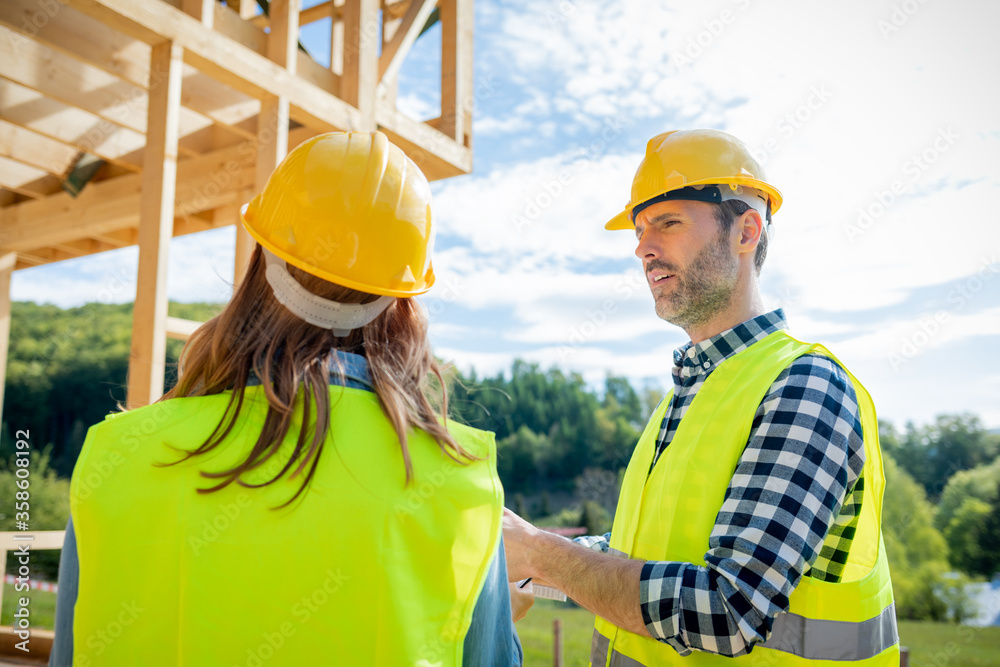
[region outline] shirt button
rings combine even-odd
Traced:
[[[711,367],[711,362],[709,361],[705,361],[702,366],[703,366],[704,369],[707,369]]]

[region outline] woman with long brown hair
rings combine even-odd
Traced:
[[[426,314],[413,297],[432,287],[432,218],[428,183],[415,164],[379,132],[322,134],[293,149],[243,213],[243,224],[257,242],[244,279],[223,311],[192,334],[181,355],[177,385],[153,405],[113,415],[91,428],[74,472],[52,664],[235,665],[501,665],[521,664],[521,648],[512,624],[511,595],[518,617],[530,606],[530,594],[509,589],[500,532],[503,493],[496,473],[494,435],[448,421],[446,384],[428,343]]]

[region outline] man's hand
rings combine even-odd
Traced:
[[[512,618],[514,622],[521,620],[527,613],[529,609],[533,606],[535,599],[533,592],[533,586],[532,582],[528,582],[523,588],[518,588],[515,582],[509,582],[512,612]]]
[[[503,531],[505,551],[509,581],[520,581],[527,578],[537,576],[530,563],[530,554],[534,539],[540,532],[539,530],[510,510],[505,508],[503,519]]]
[[[626,559],[591,551],[562,537],[540,530],[505,508],[503,519],[504,544],[509,580],[518,581],[530,577],[547,582],[562,591],[579,604],[625,630],[648,637],[640,606],[640,579],[643,561]]]

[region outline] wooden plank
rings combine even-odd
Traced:
[[[209,29],[213,28],[215,13],[214,9],[216,4],[215,0],[182,0],[181,10],[198,20]]]
[[[70,145],[82,152],[92,153],[106,160],[137,170],[141,168],[141,150],[145,145],[145,138],[142,134],[116,125],[91,114],[46,97],[42,94],[12,82],[0,79],[0,116],[8,122]]]
[[[359,112],[333,95],[302,79],[292,76],[272,62],[233,40],[206,28],[191,17],[158,0],[67,0],[67,4],[104,22],[114,28],[151,44],[167,39],[173,40],[184,48],[185,62],[223,83],[254,97],[261,98],[267,93],[289,98],[292,117],[301,124],[320,130],[359,128],[362,124]]]
[[[296,74],[298,62],[298,37],[299,31],[298,16],[300,0],[271,0],[270,7],[271,28],[267,42],[268,47],[267,54],[272,61],[283,67],[292,75]]]
[[[1,421],[4,401],[4,393],[9,344],[9,336],[11,320],[11,300],[10,293],[11,275],[17,265],[17,253],[5,253],[0,256],[0,381],[0,417]]]
[[[52,531],[33,531],[29,533],[34,538],[31,543],[31,549],[35,550],[50,549],[61,549],[64,542],[65,531],[61,530],[56,530]],[[19,538],[24,538],[25,532],[6,532],[0,532],[0,549],[12,551],[18,548],[23,542]]]
[[[391,81],[395,78],[403,61],[436,5],[436,0],[411,0],[410,7],[400,23],[390,41],[384,45],[379,61],[379,78],[383,81]]]
[[[94,239],[115,247],[116,248],[123,248],[138,243],[138,228],[127,228],[91,235]]]
[[[33,36],[36,41],[142,88],[148,86],[150,45],[116,31],[95,19],[68,7],[61,7],[43,26],[32,25],[37,29]],[[233,127],[259,113],[259,101],[218,83],[190,66],[185,66],[182,105],[198,112],[227,127]],[[37,0],[4,0],[0,5],[0,23],[16,30],[37,11]],[[10,40],[19,46],[32,41],[13,32]],[[234,14],[217,4],[216,16]],[[254,135],[252,131],[239,133],[247,137]],[[263,50],[262,34],[259,47]]]
[[[343,100],[357,108],[360,113],[359,124],[355,129],[370,131],[375,129],[376,88],[378,81],[378,37],[379,33],[378,0],[346,0],[343,13],[344,32],[343,73],[341,80],[341,96]]]
[[[0,157],[12,159],[42,170],[55,176],[62,177],[76,161],[79,151],[68,145],[15,125],[0,119]]]
[[[471,147],[471,113],[474,105],[473,90],[473,12],[471,0],[440,0],[440,13],[442,29],[441,114],[440,130],[466,147]]]
[[[429,180],[437,180],[471,172],[472,166],[472,152],[470,148],[462,146],[446,135],[425,123],[414,120],[403,114],[383,100],[378,101],[377,120],[379,129],[385,133],[390,140],[404,150],[421,168]]]
[[[338,0],[337,4],[341,6],[336,8],[337,16],[331,20],[330,59],[330,70],[339,75],[343,75],[344,35],[344,29],[342,7],[345,0]],[[340,86],[336,91],[340,94]]]
[[[183,55],[182,46],[170,41],[153,46],[151,53],[148,136],[145,164],[142,175],[142,197],[139,230],[139,254],[137,288],[134,310],[128,381],[127,403],[129,408],[146,405],[158,399],[163,393],[166,346],[165,326],[167,314],[167,275],[170,240],[173,235],[173,226]]]
[[[177,339],[186,341],[198,328],[204,324],[203,322],[168,316],[166,319],[166,336],[169,338]]]
[[[29,197],[40,199],[61,190],[60,179],[49,174],[45,171],[6,157],[0,157],[0,186]]]
[[[65,193],[54,195],[39,201],[25,202],[0,209],[0,249],[25,251],[63,241],[81,238],[138,225],[140,205],[141,175],[130,174],[90,184],[76,199]],[[176,191],[176,209],[179,215],[188,215],[226,205],[239,205],[238,197],[242,190],[254,186],[255,143],[247,142],[240,145],[219,150],[207,155],[183,161],[180,165]]]
[[[88,112],[111,123],[145,134],[148,99],[145,88],[134,85],[34,41],[13,50],[8,29],[0,26],[0,76],[56,100]],[[194,134],[213,125],[212,119],[187,109],[182,109],[180,116],[181,152],[194,156],[205,149]]]
[[[299,15],[299,25],[304,26],[326,18],[331,18],[335,21],[339,21],[341,16],[341,8],[335,3],[330,0],[326,0],[307,8],[301,9]],[[250,23],[261,29],[269,25],[270,18],[266,15],[260,14],[251,19]],[[343,0],[338,3],[342,5]]]

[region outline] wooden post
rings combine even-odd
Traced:
[[[214,20],[215,0],[182,0],[182,10],[186,13],[201,21],[203,25],[210,29],[214,27]]]
[[[378,55],[379,25],[378,13],[380,6],[379,0],[346,0],[343,13],[344,37],[343,74],[341,80],[341,98],[361,111],[361,127],[351,129],[366,131],[375,131],[375,94],[378,81],[379,63]]]
[[[173,227],[183,55],[183,49],[171,40],[152,46],[150,76],[147,138],[142,175],[139,235],[139,255],[137,289],[134,311],[130,362],[129,366],[127,406],[133,408],[144,406],[158,399],[163,393],[166,348],[167,282],[169,247],[173,234]]]
[[[290,106],[288,97],[269,95],[262,99],[257,131],[257,155],[255,179],[255,193],[262,191],[270,175],[287,153]],[[286,69],[292,75],[296,74],[300,0],[273,0],[270,6],[270,32],[268,36],[267,53],[269,58]],[[243,279],[255,242],[243,228],[241,223],[237,221],[234,275],[234,287],[238,285]]]
[[[562,630],[561,623],[561,619],[557,618],[553,620],[553,663],[554,667],[562,667],[563,663]]]
[[[343,75],[344,37],[344,25],[341,11],[337,8],[336,3],[331,3],[331,32],[330,55],[330,67],[332,71],[339,75]],[[339,97],[341,91],[336,91]]]
[[[473,92],[473,13],[471,0],[442,0],[439,4],[442,29],[441,114],[441,119],[438,129],[464,146],[470,147],[472,109],[474,105]]]
[[[7,359],[9,346],[9,337],[11,317],[11,305],[10,290],[11,276],[16,264],[17,253],[7,253],[0,256],[0,381],[0,421],[2,423],[3,408],[5,392]],[[11,427],[12,435],[15,427]]]
[[[909,648],[901,646],[900,649],[900,667],[909,667]]]

